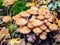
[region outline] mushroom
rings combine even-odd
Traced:
[[[21,18],[20,14],[16,14],[18,15],[12,17],[12,20],[17,21],[15,20]]]
[[[35,27],[39,26],[43,24],[43,21],[41,21],[37,19],[35,19],[32,23],[33,26]]]
[[[32,23],[28,23],[27,26],[27,27],[32,29],[33,27]]]
[[[23,26],[23,27],[17,29],[17,32],[19,32],[23,34],[27,34],[31,32],[31,31],[27,26]]]
[[[44,16],[43,15],[39,15],[38,17],[37,15],[37,19],[43,20],[44,18]]]
[[[48,12],[50,12],[45,8],[47,7],[41,6],[38,11],[39,15],[44,15]]]
[[[49,21],[46,19],[44,19],[44,23],[47,23]]]
[[[2,20],[3,22],[8,23],[10,20],[11,22],[11,17],[9,16],[4,16]]]
[[[28,9],[30,10],[26,10],[31,14],[37,15],[38,13],[38,11],[33,9]]]
[[[54,36],[55,40],[58,42],[60,42],[60,34],[58,34]]]
[[[3,6],[7,7],[8,6],[14,4],[15,0],[4,0],[3,2]]]
[[[28,7],[36,6],[35,5],[35,3],[27,2],[26,5]]]
[[[46,22],[46,24],[48,27],[51,23],[50,22]]]
[[[20,25],[23,26],[27,24],[28,22],[26,19],[22,18],[18,19],[17,19],[15,23],[16,25]]]
[[[45,17],[45,18],[49,19],[47,18],[50,18],[50,15],[46,14]]]
[[[47,35],[47,34],[44,30],[42,33],[43,35]]]
[[[45,26],[44,24],[40,26],[40,29],[45,30],[47,29],[46,24]]]
[[[29,22],[33,22],[35,20],[36,16],[32,16],[29,20]]]
[[[0,16],[0,20],[1,19],[5,16]]]
[[[38,12],[38,8],[36,6],[32,6],[31,9],[33,10],[37,10]]]
[[[48,29],[44,30],[48,33],[50,32],[50,29]]]
[[[52,14],[49,19],[48,17],[48,21],[50,22],[52,22],[56,19],[55,18]]]
[[[51,29],[51,31],[59,29],[58,28],[58,26],[54,23],[49,25],[49,29]]]
[[[39,36],[41,40],[44,40],[48,37],[46,35],[42,34]]]
[[[30,15],[26,10],[25,12],[21,12],[20,15],[25,18],[29,17]]]
[[[38,27],[36,28],[34,28],[33,31],[36,35],[39,35],[40,32],[41,34],[42,30]]]

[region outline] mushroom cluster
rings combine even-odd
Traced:
[[[2,21],[6,23],[7,23],[12,19],[12,22],[18,26],[17,31],[18,32],[22,33],[23,34],[28,34],[33,32],[35,35],[40,36],[38,37],[42,40],[44,40],[48,37],[46,36],[47,34],[48,33],[52,31],[58,30],[58,26],[55,22],[57,15],[55,12],[49,11],[46,7],[42,6],[39,8],[38,8],[34,6],[32,7],[26,11],[23,11],[18,14],[17,15],[12,17],[11,19],[11,17],[7,16],[3,17]]]

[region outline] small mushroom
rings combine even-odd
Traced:
[[[10,5],[14,4],[15,0],[4,0],[2,5],[6,7]]]
[[[33,27],[33,26],[30,22],[29,24],[28,22],[27,27],[32,29]]]
[[[48,33],[50,32],[50,29],[48,29],[44,30]]]
[[[0,16],[0,20],[1,19],[5,16]]]
[[[12,20],[17,21],[15,20],[21,18],[20,14],[16,14],[18,15],[12,17]]]
[[[57,25],[53,23],[54,24],[51,24],[49,25],[49,29],[51,29],[51,31],[59,29],[58,28],[58,26]]]
[[[45,17],[45,18],[49,19],[47,18],[50,18],[50,15],[46,14]]]
[[[45,30],[47,29],[46,24],[45,26],[44,24],[40,26],[40,29]]]
[[[38,11],[39,15],[44,15],[48,12],[50,12],[45,8],[47,7],[41,6]]]
[[[48,21],[50,22],[52,22],[56,19],[55,18],[52,14],[49,19],[48,17]]]
[[[2,20],[3,22],[8,23],[10,20],[11,22],[11,17],[9,16],[4,16]]]
[[[23,26],[23,27],[17,29],[17,32],[19,32],[23,34],[27,34],[31,32],[31,31],[27,26]]]
[[[32,6],[31,9],[33,10],[37,10],[38,12],[38,8],[36,6]]]
[[[37,15],[38,13],[38,11],[33,9],[29,9],[28,12],[31,14]]]
[[[33,22],[35,20],[36,16],[32,16],[29,20],[29,22]]]
[[[34,28],[33,31],[36,35],[39,35],[40,32],[41,34],[42,30],[38,27],[36,28]]]
[[[44,19],[44,23],[47,23],[49,21],[46,19]]]
[[[48,37],[46,35],[42,34],[39,36],[41,40],[44,40]]]
[[[41,33],[44,35],[48,35],[47,34],[45,31]]]
[[[44,18],[44,16],[43,15],[39,15],[38,17],[37,15],[37,19],[43,20]]]
[[[50,22],[46,22],[46,24],[48,27],[51,23]]]

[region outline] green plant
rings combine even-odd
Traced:
[[[56,1],[53,3],[48,4],[48,6],[47,6],[49,10],[54,10],[54,11],[58,8],[60,8],[60,0],[57,1]],[[60,10],[56,10],[59,12],[60,12]]]
[[[22,1],[14,1],[16,2],[12,5],[11,12],[12,10],[12,15],[15,15],[22,11],[24,11],[28,9],[29,8],[25,6],[26,2]]]
[[[11,23],[9,24],[7,24],[6,28],[8,29],[10,34],[11,38],[14,37],[15,33],[16,29],[17,31],[17,26],[15,24]]]
[[[0,9],[3,8],[2,4],[4,3],[2,2],[4,1],[0,0]]]

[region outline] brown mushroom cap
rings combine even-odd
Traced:
[[[33,28],[33,25],[30,23],[28,23],[27,26],[29,28]]]
[[[50,18],[50,15],[46,14],[45,17],[45,18],[49,19],[47,18]]]
[[[32,16],[29,20],[29,22],[33,22],[35,20],[36,16]]]
[[[50,24],[49,27],[49,29],[53,30],[57,30],[58,28],[59,27],[55,24]]]
[[[35,19],[32,23],[33,26],[35,27],[39,26],[43,24],[43,21],[42,21]]]
[[[26,18],[30,16],[30,15],[27,11],[25,12],[21,12],[20,14],[22,17]]]
[[[46,22],[46,24],[48,27],[51,23],[50,22]]]
[[[38,11],[39,15],[44,15],[48,12],[49,12],[46,8],[42,6],[42,8],[41,6],[39,10]]]
[[[4,16],[2,20],[3,22],[8,23],[11,19],[11,17],[9,16]]]
[[[33,31],[35,34],[38,34],[42,32],[42,30],[38,27],[36,28],[34,28]]]
[[[21,18],[20,14],[16,14],[18,15],[12,17],[12,18],[15,22],[15,20]]]
[[[50,29],[48,29],[44,30],[48,33],[50,32]]]
[[[21,25],[22,26],[27,24],[28,22],[26,19],[22,18],[18,19],[17,19],[15,23],[17,24],[15,25]]]
[[[38,14],[37,10],[30,9],[27,11],[31,14],[35,14],[34,15]]]
[[[0,16],[0,20],[1,19],[5,16]]]
[[[43,15],[39,15],[38,17],[37,15],[37,19],[43,20],[44,18],[44,16]]]
[[[44,23],[47,23],[49,21],[46,19],[44,19]]]
[[[50,22],[54,22],[55,20],[55,16],[53,15],[51,15],[49,19],[48,17],[48,21]]]
[[[48,35],[47,34],[45,31],[41,33],[44,35]]]
[[[38,8],[36,6],[32,6],[31,9],[33,10],[37,10],[38,12]]]
[[[47,29],[46,25],[42,24],[44,25],[42,25],[39,27],[43,30],[46,30]]]
[[[30,33],[32,31],[26,26],[19,28],[16,30],[21,33],[26,34]]]
[[[39,36],[41,40],[44,40],[48,37],[46,35],[42,34]]]

